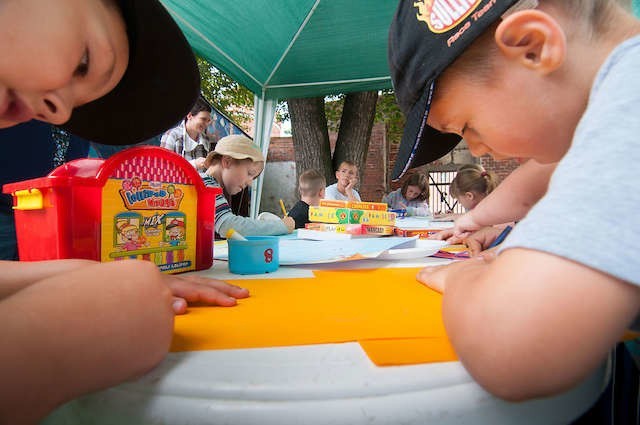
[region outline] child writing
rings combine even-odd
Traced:
[[[186,300],[230,306],[249,294],[246,290],[212,279],[163,275],[152,262],[130,260],[102,263],[86,260],[66,260],[31,262],[0,261],[0,340],[2,344],[0,356],[0,424],[35,424],[57,406],[76,397],[138,377],[158,364],[168,351],[173,332],[174,314],[186,312]],[[81,137],[107,144],[131,144],[160,133],[184,115],[196,98],[199,86],[197,66],[191,50],[178,27],[159,1],[69,0],[21,0],[4,2],[0,5],[0,55],[8,60],[0,61],[0,128],[6,128],[34,119],[62,125]],[[143,120],[133,119],[142,111],[146,112]]]
[[[342,161],[339,165],[335,173],[337,182],[327,187],[326,186],[325,199],[352,201],[361,201],[360,194],[354,189],[358,182],[358,168],[356,164],[350,161]]]
[[[205,166],[206,170],[202,175],[205,185],[209,187],[222,187],[230,196],[240,192],[246,187],[250,186],[252,182],[264,170],[264,156],[258,147],[247,137],[240,135],[230,135],[220,139],[217,143],[215,149],[209,153],[205,160]],[[291,217],[285,217],[281,220],[258,220],[233,214],[227,200],[223,194],[218,194],[216,198],[215,219],[215,232],[222,237],[226,237],[227,233],[232,229],[245,236],[260,235],[278,235],[290,233],[294,230],[295,222]]]
[[[325,189],[326,181],[323,175],[316,170],[307,170],[300,175],[298,185],[299,194],[301,199],[295,204],[288,213],[289,217],[293,218],[295,222],[295,228],[304,228],[306,223],[310,223],[309,216],[309,206],[318,206],[320,201],[325,195]]]
[[[407,215],[414,216],[420,216],[429,217],[431,214],[428,203],[429,191],[427,177],[421,173],[414,173],[407,178],[401,187],[383,197],[382,202],[387,204],[390,209],[406,209]]]
[[[558,162],[545,194],[511,232],[495,261],[463,261],[448,266],[424,268],[417,280],[443,293],[443,316],[448,335],[464,366],[484,388],[500,397],[515,401],[559,393],[576,385],[600,364],[640,311],[640,266],[633,256],[640,232],[634,210],[640,199],[635,188],[635,165],[640,159],[639,120],[619,120],[640,105],[640,85],[633,83],[640,61],[640,23],[612,0],[543,0],[523,3],[510,0],[474,2],[443,32],[433,15],[423,14],[412,1],[401,1],[390,30],[389,56],[396,95],[408,119],[403,142],[436,148],[445,132],[464,137],[474,155],[492,154],[497,159],[512,157],[532,159],[543,165]],[[609,188],[610,204],[621,206],[613,219],[608,205],[594,205],[589,195],[595,190]],[[611,238],[611,229],[624,230],[625,238]]]

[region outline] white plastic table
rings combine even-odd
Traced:
[[[358,343],[347,343],[268,348],[200,351],[169,354],[157,368],[142,378],[68,403],[44,421],[44,425],[160,425],[309,425],[492,424],[565,424],[576,418],[593,404],[607,384],[610,364],[605,363],[577,387],[559,396],[520,403],[505,402],[494,397],[477,385],[459,362],[452,362],[380,367],[373,365]],[[275,277],[308,275],[308,268],[281,268],[276,274],[261,277]],[[225,262],[219,262],[205,274],[225,279],[234,276],[228,274]],[[367,260],[351,264],[353,268],[390,267],[388,262]],[[437,264],[447,260],[425,258],[419,264]],[[415,262],[394,263],[393,267],[416,266]]]

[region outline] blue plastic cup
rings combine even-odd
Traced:
[[[229,269],[231,273],[238,274],[259,274],[272,272],[277,270],[279,266],[279,238],[274,236],[247,236],[245,241],[231,239],[227,239],[229,255]]]

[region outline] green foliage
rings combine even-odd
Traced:
[[[393,90],[384,90],[379,93],[376,109],[375,120],[376,123],[384,123],[387,131],[386,137],[392,144],[400,142],[405,122],[405,118],[397,104]],[[325,111],[327,119],[329,131],[338,132],[345,97],[344,93],[339,95],[325,98]]]
[[[377,104],[375,122],[384,122],[386,126],[387,138],[392,144],[400,142],[405,123],[405,118],[397,104],[393,90],[383,90],[379,95]]]
[[[222,112],[238,125],[244,127],[253,120],[254,99],[254,95],[251,91],[216,68],[207,61],[201,57],[196,56],[201,78],[201,90],[204,96],[214,107]],[[278,103],[276,107],[276,119],[282,121],[288,118],[288,113],[285,101]]]
[[[214,107],[224,113],[233,121],[237,124],[243,127],[253,119],[254,96],[252,92],[232,79],[205,60],[197,56],[197,61],[201,78],[201,89],[204,96]]]

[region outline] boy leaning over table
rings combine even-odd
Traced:
[[[559,161],[546,193],[509,235],[495,261],[470,260],[446,266],[424,268],[418,275],[418,280],[443,294],[443,314],[447,332],[461,361],[481,386],[501,398],[517,401],[560,393],[576,385],[599,365],[636,317],[640,308],[640,264],[635,257],[635,245],[640,236],[636,213],[639,202],[636,166],[640,160],[640,121],[627,116],[640,108],[640,86],[637,75],[640,64],[640,23],[612,0],[460,1],[461,9],[454,10],[441,2],[402,0],[390,28],[389,59],[396,97],[408,119],[394,174],[396,178],[409,168],[434,160],[450,151],[463,136],[475,156],[490,154],[495,158],[529,158],[543,165]],[[592,195],[600,190],[607,192],[607,205],[594,203]],[[611,204],[616,206],[615,218],[611,213]]]
[[[8,0],[0,2],[0,104],[0,129],[35,119],[56,124],[86,139],[105,144],[131,144],[161,133],[185,115],[199,93],[199,75],[193,54],[180,30],[158,0]],[[187,300],[230,306],[249,294],[246,290],[216,280],[162,275],[153,263],[142,261],[97,262],[72,259],[35,262],[0,262],[0,423],[5,424],[35,424],[57,406],[76,397],[140,376],[160,362],[167,352],[172,337],[174,314],[185,313]]]

